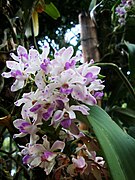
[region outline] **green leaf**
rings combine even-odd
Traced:
[[[44,11],[50,16],[54,19],[56,20],[59,16],[60,18],[60,14],[58,10],[55,5],[51,2],[52,3],[46,4],[45,5],[45,10]]]
[[[114,180],[134,180],[135,174],[135,164],[134,166],[135,158],[135,139],[134,139],[130,136],[124,132],[122,130],[110,117],[106,112],[99,107],[97,106],[92,106],[94,107],[90,107],[90,114],[87,118],[87,122],[88,126],[92,126],[95,133],[103,151],[104,152],[107,163],[110,170],[111,175]]]
[[[131,72],[130,76],[131,78],[135,78],[135,44],[129,43],[130,42],[125,42],[125,44],[128,50],[128,56],[129,64],[130,74]]]
[[[90,11],[96,6],[97,0],[92,0],[89,7],[89,11]]]

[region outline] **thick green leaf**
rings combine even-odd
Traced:
[[[58,19],[56,18],[60,17],[60,14],[58,10],[52,2],[48,4],[45,4],[45,10],[44,11],[50,16],[54,19]]]
[[[134,139],[130,136],[122,131],[122,130],[110,117],[106,112],[99,107],[98,106],[94,106],[90,108],[90,114],[87,119],[88,126],[92,126],[95,133],[98,139],[102,149],[105,155],[105,157],[109,167],[111,175],[114,180],[134,180],[135,178],[135,164],[134,166],[135,160],[135,139]]]
[[[129,62],[129,66],[131,74],[130,73],[131,78],[135,78],[135,44],[129,43],[130,42],[125,42],[125,44],[128,50],[128,56]]]

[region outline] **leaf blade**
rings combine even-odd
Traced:
[[[57,20],[59,16],[60,18],[60,14],[58,10],[52,2],[48,3],[50,4],[45,4],[45,7],[44,12],[45,12],[54,19],[56,20],[56,18]]]
[[[95,133],[104,152],[113,180],[132,180],[134,179],[135,165],[134,167],[135,155],[135,140],[131,137],[122,131],[116,123],[112,121],[109,115],[104,111],[100,108],[96,106],[92,107],[91,108],[90,114],[88,117],[88,126],[92,126]],[[129,161],[130,163],[131,166],[129,166]]]

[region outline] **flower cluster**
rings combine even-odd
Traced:
[[[134,2],[132,1],[134,0],[121,0],[120,6],[119,4],[116,8],[116,13],[118,17],[118,21],[122,27],[123,24],[124,26],[126,22],[127,12],[132,6]]]
[[[22,147],[23,162],[31,168],[38,167],[44,168],[47,175],[59,167],[67,167],[67,173],[74,175],[85,172],[89,173],[88,168],[92,167],[92,163],[98,164],[97,168],[105,166],[102,157],[96,157],[96,152],[87,148],[86,143],[82,143],[79,147],[77,145],[74,152],[67,152],[71,155],[68,158],[66,154],[67,142],[80,139],[86,137],[79,128],[79,120],[76,113],[80,113],[85,116],[89,114],[89,109],[88,105],[94,105],[97,103],[97,99],[101,98],[103,94],[102,89],[103,91],[104,86],[98,76],[100,72],[100,67],[94,65],[94,61],[92,60],[88,63],[80,64],[80,60],[84,57],[81,54],[73,56],[73,47],[63,48],[58,51],[55,50],[54,59],[50,60],[49,55],[50,50],[48,43],[43,49],[41,54],[33,48],[28,51],[22,46],[17,47],[17,56],[13,52],[11,55],[14,61],[7,61],[6,64],[10,72],[3,72],[2,76],[6,78],[14,77],[15,81],[11,87],[12,92],[22,89],[28,91],[23,94],[21,99],[18,99],[15,103],[16,106],[22,106],[21,113],[21,118],[17,119],[13,122],[14,126],[19,130],[19,133],[14,135],[14,138],[26,136],[29,138],[29,143]],[[28,92],[29,88],[25,86],[30,84],[30,92]],[[83,154],[79,153],[83,151]]]

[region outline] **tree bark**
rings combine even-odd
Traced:
[[[95,62],[99,62],[100,56],[98,48],[98,42],[97,37],[96,26],[95,24],[88,13],[84,12],[86,13],[83,13],[79,14],[79,22],[81,26],[81,40],[82,50],[84,58],[85,63],[86,62],[89,62],[92,58]]]

